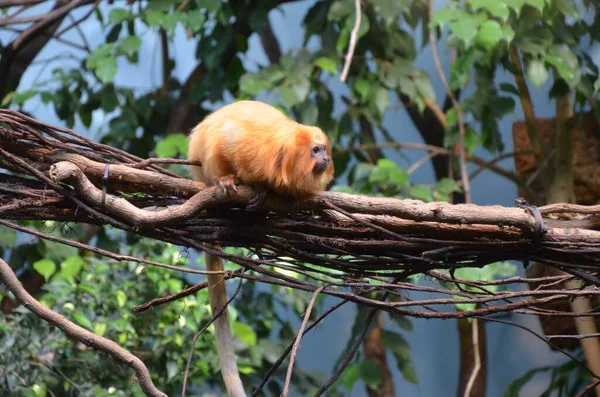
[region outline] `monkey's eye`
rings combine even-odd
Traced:
[[[318,146],[314,146],[312,149],[312,153],[314,154],[318,154],[320,152],[321,148]]]

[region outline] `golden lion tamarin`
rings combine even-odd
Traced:
[[[261,204],[267,190],[299,198],[324,190],[333,177],[333,166],[328,138],[319,127],[303,125],[289,118],[272,106],[258,101],[239,101],[223,107],[208,116],[192,130],[189,139],[188,160],[200,162],[202,166],[191,166],[194,178],[209,185],[217,185],[229,192],[235,191],[237,182],[255,187],[261,191],[252,206]],[[227,310],[215,322],[215,336],[222,374],[227,392],[230,397],[240,397],[246,395],[238,372]],[[210,305],[214,316],[228,303],[223,274],[208,274]],[[224,266],[220,257],[206,254],[207,271],[222,271]]]

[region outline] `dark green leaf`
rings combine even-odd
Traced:
[[[120,41],[119,45],[119,49],[124,53],[128,55],[132,55],[138,52],[140,48],[142,43],[140,39],[136,36],[130,36]]]
[[[381,336],[381,341],[393,354],[397,362],[398,367],[406,380],[414,384],[418,384],[418,378],[410,357],[410,347],[407,341],[401,334],[385,330],[383,330]]]
[[[358,363],[355,362],[348,365],[343,372],[340,377],[340,381],[349,394],[354,387],[356,383],[360,378],[360,367]]]
[[[109,22],[115,23],[119,23],[123,21],[128,18],[129,14],[128,10],[121,8],[114,8],[110,11],[109,16]]]
[[[508,83],[501,83],[499,86],[500,90],[506,92],[514,94],[514,95],[519,96],[519,93],[515,85]]]
[[[371,388],[376,390],[378,389],[383,377],[382,369],[377,365],[377,363],[369,358],[366,358],[360,361],[359,368],[360,376],[367,386]]]

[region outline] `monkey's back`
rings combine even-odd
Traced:
[[[310,168],[306,163],[310,158],[311,143],[316,139],[327,142],[327,138],[319,128],[302,125],[289,118],[273,106],[257,101],[238,101],[219,109],[208,116],[190,134],[189,159],[202,162],[202,167],[191,167],[197,179],[212,185],[216,179],[233,174],[241,183],[266,187],[282,193],[306,193],[323,189],[325,184],[313,180]]]

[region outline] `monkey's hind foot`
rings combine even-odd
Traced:
[[[237,193],[237,189],[236,185],[237,181],[235,179],[232,175],[228,175],[228,176],[221,177],[215,180],[216,184],[216,185],[220,187],[223,191],[225,193],[228,195],[232,195],[236,193]]]
[[[267,196],[267,192],[261,189],[257,189],[257,193],[253,198],[249,200],[246,208],[252,211],[256,211],[260,209],[263,205]]]

